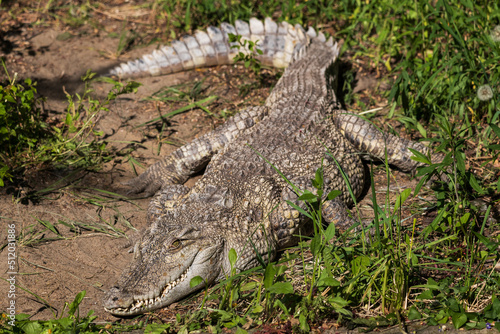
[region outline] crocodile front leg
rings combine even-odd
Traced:
[[[227,120],[223,125],[211,132],[204,135],[181,147],[175,151],[165,159],[156,163],[147,169],[144,173],[128,182],[124,184],[130,187],[130,193],[137,193],[144,192],[146,196],[151,196],[161,188],[174,184],[181,184],[185,182],[189,176],[201,170],[211,159],[213,155],[227,144],[239,136],[243,131],[252,127],[264,118],[268,113],[267,107],[263,106],[258,106],[244,110]]]
[[[411,159],[413,155],[409,149],[410,148],[427,155],[431,150],[426,146],[421,143],[416,142],[379,131],[375,126],[356,115],[344,113],[345,114],[334,114],[333,119],[335,125],[340,130],[344,137],[348,139],[359,152],[367,153],[372,157],[383,161],[387,153],[388,163],[406,172],[411,171],[422,164]],[[441,154],[432,154],[432,162],[441,162],[444,156]]]

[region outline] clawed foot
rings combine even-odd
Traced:
[[[128,188],[127,195],[143,193],[145,197],[150,197],[154,195],[157,191],[161,189],[162,183],[158,180],[149,180],[145,174],[147,173],[144,173],[139,176],[128,181],[120,183]]]

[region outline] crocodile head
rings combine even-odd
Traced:
[[[134,246],[134,259],[131,264],[122,274],[116,285],[111,288],[105,296],[103,304],[105,309],[112,314],[120,316],[130,316],[161,308],[178,300],[203,287],[205,283],[192,288],[189,283],[194,276],[201,276],[207,284],[213,283],[221,272],[221,256],[224,245],[223,240],[216,234],[197,227],[173,225],[156,221],[151,227],[144,232],[140,240]]]

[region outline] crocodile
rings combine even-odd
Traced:
[[[233,54],[240,51],[229,39],[230,32],[257,43],[263,55],[256,55],[263,63],[286,69],[263,105],[251,107],[241,111],[215,130],[181,147],[127,184],[133,193],[156,194],[148,209],[147,219],[149,224],[135,244],[133,261],[105,295],[103,305],[108,312],[118,316],[131,316],[164,307],[187,296],[193,292],[224,278],[230,273],[229,251],[233,248],[237,252],[236,270],[241,271],[257,266],[260,260],[272,261],[281,249],[298,244],[301,237],[313,233],[312,221],[298,209],[307,210],[306,205],[297,199],[305,190],[315,192],[312,181],[319,167],[324,176],[322,218],[325,224],[335,224],[340,229],[348,229],[354,222],[347,212],[355,197],[360,196],[365,182],[363,158],[387,160],[389,164],[405,171],[412,171],[420,164],[412,159],[410,149],[432,156],[429,148],[422,144],[382,132],[369,122],[342,109],[335,92],[338,70],[339,45],[313,29],[265,20],[251,19],[249,23],[237,20],[234,26],[226,23],[175,42],[139,59],[115,67],[109,74],[122,77],[166,74],[198,67],[232,63]],[[182,185],[189,177],[205,168],[202,178],[191,188]],[[204,282],[195,287],[190,286],[191,279],[199,275]],[[332,190],[341,190],[341,195],[332,199],[325,196]]]

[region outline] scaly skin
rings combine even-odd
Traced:
[[[297,200],[298,195],[278,173],[276,168],[301,191],[306,190],[314,191],[311,182],[318,167],[323,166],[325,195],[332,189],[342,190],[342,195],[323,204],[323,218],[326,223],[335,223],[341,228],[348,228],[353,222],[345,208],[353,203],[333,156],[348,176],[354,196],[359,196],[365,181],[361,154],[383,160],[386,153],[389,163],[404,170],[413,170],[418,164],[411,157],[409,147],[428,154],[428,149],[423,145],[380,132],[371,124],[341,109],[333,90],[336,77],[334,64],[338,55],[338,47],[320,37],[308,38],[304,46],[296,49],[291,63],[263,106],[250,108],[236,115],[218,129],[182,147],[129,183],[133,191],[151,194],[161,189],[150,205],[147,218],[151,224],[135,247],[135,259],[105,297],[104,308],[115,315],[128,316],[160,308],[184,297],[207,284],[211,284],[230,272],[228,253],[232,247],[238,253],[237,270],[245,270],[257,265],[257,252],[265,260],[274,258],[279,249],[297,244],[300,235],[309,235],[312,230],[311,221],[285,202],[290,201],[303,208],[304,204]],[[208,164],[203,177],[190,189],[181,185],[189,176]],[[206,283],[190,289],[189,282],[194,276],[201,276]]]

